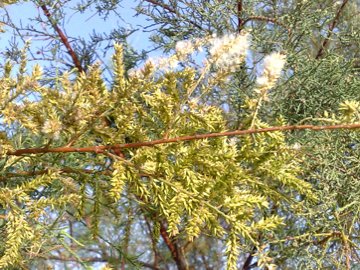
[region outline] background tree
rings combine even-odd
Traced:
[[[21,54],[13,41],[4,53],[8,59],[20,62],[20,67],[11,71],[12,62],[4,62],[2,109],[3,125],[3,182],[1,200],[3,211],[3,265],[42,267],[53,265],[56,260],[68,265],[72,262],[85,268],[95,262],[106,262],[116,268],[147,267],[160,270],[175,265],[180,269],[220,269],[225,262],[221,254],[226,242],[229,266],[247,269],[275,264],[281,268],[350,268],[357,264],[357,139],[357,133],[345,130],[316,133],[299,131],[283,134],[278,131],[241,137],[229,140],[224,137],[191,141],[197,137],[185,137],[188,142],[163,144],[169,138],[239,129],[238,136],[269,126],[291,124],[339,125],[335,128],[358,127],[340,125],[358,121],[358,103],[350,100],[357,100],[359,87],[358,68],[359,49],[358,5],[356,1],[225,1],[140,1],[137,12],[146,16],[154,23],[151,40],[167,52],[177,52],[162,62],[147,61],[142,70],[130,70],[147,52],[138,53],[125,42],[133,32],[120,27],[107,34],[94,33],[88,41],[66,35],[66,21],[75,6],[79,13],[93,10],[105,19],[122,10],[118,1],[63,2],[55,3],[32,1],[40,14],[28,25],[16,25],[5,9],[4,24],[13,29],[17,39],[26,40],[28,36],[41,37],[48,41],[42,48],[30,47]],[[228,41],[236,43],[229,33],[251,34],[251,51],[237,68],[222,67],[217,61],[230,52],[225,50],[216,55],[213,48]],[[282,51],[286,56],[287,66],[278,85],[267,86],[265,77],[279,65],[270,66],[274,59],[264,57],[275,51]],[[180,50],[190,47],[193,51],[202,46],[212,60],[202,70],[197,56],[193,60]],[[26,72],[25,53],[31,62],[36,60],[44,66],[44,77],[36,65],[31,75]],[[112,67],[104,60],[111,50],[114,41],[124,45],[117,49]],[[185,69],[164,69],[164,63],[171,66],[172,60],[180,60]],[[317,200],[303,200],[311,195],[308,183],[312,183]],[[158,140],[159,146],[144,148],[142,142]],[[100,60],[100,68],[112,72],[102,76],[98,66],[90,66]],[[192,44],[180,41],[194,39],[199,40]],[[123,143],[124,151],[112,146]],[[214,34],[228,39],[210,38]],[[284,226],[279,226],[279,217],[283,218]],[[154,68],[163,68],[155,73]]]
[[[359,85],[358,67],[359,51],[359,1],[229,1],[225,3],[202,1],[189,1],[165,2],[143,1],[143,7],[138,10],[151,17],[155,22],[163,24],[153,40],[170,48],[176,40],[211,33],[218,33],[251,30],[253,51],[252,57],[253,67],[239,74],[227,91],[222,90],[213,101],[229,104],[236,127],[243,118],[243,109],[247,94],[251,92],[253,77],[257,72],[257,64],[265,54],[274,49],[287,51],[289,67],[287,76],[273,92],[269,108],[261,111],[263,118],[281,114],[291,123],[336,123],[332,115],[342,111],[350,115],[342,121],[351,121],[352,112],[357,111],[358,103],[349,103],[339,108],[338,104],[343,101],[359,99],[358,89]],[[301,144],[301,152],[306,155],[304,178],[311,182],[318,190],[319,203],[308,208],[308,213],[304,216],[287,212],[288,228],[282,231],[285,241],[264,240],[265,243],[270,243],[273,256],[278,258],[277,263],[280,267],[300,268],[305,266],[311,268],[334,267],[338,269],[344,267],[350,268],[357,264],[357,233],[353,230],[357,227],[358,205],[354,199],[358,196],[356,174],[357,163],[356,150],[358,138],[357,133],[344,131],[317,134],[309,133],[293,133],[287,139]],[[191,20],[180,20],[180,15]],[[194,26],[193,22],[197,22],[200,27]],[[196,31],[186,31],[197,27]]]

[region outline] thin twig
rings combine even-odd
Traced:
[[[147,218],[147,217],[144,213],[144,218],[146,225],[148,229],[149,237],[151,241],[152,248],[154,255],[154,259],[153,264],[154,268],[158,268],[159,255],[157,249],[157,240],[159,239],[154,239],[154,236],[152,232],[152,228],[148,219]]]
[[[185,20],[189,23],[201,30],[203,29],[201,25],[200,25],[195,22],[196,21],[190,20],[182,15],[170,6],[166,4],[153,0],[144,0],[144,1],[152,4],[156,6],[158,6],[168,11]]]
[[[152,4],[156,6],[159,6],[168,11],[172,13],[177,13],[175,9],[171,8],[169,5],[153,0],[144,0],[144,1]]]
[[[241,31],[241,27],[243,26],[243,21],[241,17],[243,8],[243,5],[242,0],[238,0],[237,5],[237,11],[238,27],[238,33],[242,32]]]
[[[38,256],[39,259],[53,260],[65,262],[80,262],[78,258],[64,256],[62,255],[55,256],[51,255],[45,256],[47,255],[42,255],[44,256]],[[82,260],[80,261],[90,263],[103,262],[105,263],[109,261],[116,261],[117,259],[118,258],[110,257],[85,257],[80,259]],[[151,269],[157,270],[160,268],[156,267],[153,267],[152,264],[144,262],[138,260],[137,262],[142,266]]]
[[[263,16],[249,16],[249,17],[242,21],[241,27],[243,26],[250,21],[263,21],[268,22],[281,26],[287,30],[290,36],[291,32],[291,29],[286,26],[286,25],[274,18],[267,17]]]
[[[345,7],[348,2],[348,0],[344,0],[337,12],[334,19],[330,25],[329,26],[328,32],[327,36],[322,43],[322,44],[316,56],[316,59],[318,59],[323,55],[324,51],[328,44],[333,33],[333,31],[337,24],[340,18],[341,14]]]
[[[48,19],[50,23],[54,29],[57,33],[62,42],[66,48],[68,53],[72,59],[73,62],[75,66],[78,70],[79,72],[83,72],[84,71],[78,58],[75,52],[72,48],[68,40],[68,39],[64,33],[57,24],[52,17],[52,16],[49,10],[45,4],[44,4],[40,6],[43,11],[45,15]]]
[[[242,270],[247,270],[251,269],[251,264],[257,249],[255,246],[254,246],[250,252],[247,258],[244,263],[243,268],[242,266]]]
[[[50,170],[52,169],[44,169],[46,170],[30,171],[22,171],[12,172],[6,173],[0,176],[0,181],[3,181],[9,179],[7,178],[24,177],[30,177],[47,174],[57,169]],[[63,168],[62,168],[57,171],[59,173],[68,173],[89,174],[101,174],[111,176],[112,172],[108,170],[104,171],[103,171],[84,169]]]
[[[239,130],[223,132],[200,134],[170,138],[141,142],[121,144],[96,146],[80,147],[68,147],[46,148],[32,148],[20,149],[12,151],[8,151],[6,155],[13,156],[19,156],[29,154],[58,153],[106,153],[106,151],[134,148],[147,147],[151,147],[156,145],[172,143],[176,143],[184,141],[188,141],[212,138],[234,136],[242,136],[246,135],[281,131],[308,130],[316,131],[350,129],[360,129],[360,123],[354,124],[325,125],[322,126],[312,125],[300,125],[276,126],[267,128],[257,129]]]

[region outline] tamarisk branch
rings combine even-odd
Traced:
[[[316,131],[350,129],[360,129],[360,123],[355,124],[324,125],[321,126],[313,125],[300,125],[278,126],[259,129],[239,130],[223,132],[191,135],[172,138],[162,139],[150,141],[131,143],[111,145],[80,147],[68,147],[46,148],[34,148],[20,149],[12,151],[8,151],[6,155],[20,156],[28,154],[58,153],[68,153],[73,152],[84,153],[88,152],[97,153],[103,153],[112,150],[134,148],[147,147],[151,147],[156,145],[196,140],[219,137],[240,136],[262,133],[281,131],[308,130]]]
[[[66,47],[67,51],[71,58],[73,62],[75,67],[77,68],[80,73],[81,71],[82,73],[83,69],[79,60],[75,52],[71,46],[68,40],[68,39],[64,33],[60,28],[57,23],[53,20],[52,16],[49,10],[45,4],[44,4],[40,6],[44,13],[46,17],[47,17],[53,28],[57,33],[61,41],[64,45]]]
[[[321,46],[316,56],[316,60],[317,59],[321,58],[324,53],[324,51],[326,48],[329,42],[334,30],[338,23],[341,15],[345,7],[348,2],[348,0],[343,0],[343,1],[336,14],[334,19],[330,25],[329,26],[328,33],[326,37],[323,41]]]

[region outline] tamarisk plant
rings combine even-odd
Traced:
[[[13,70],[10,61],[5,66],[1,82],[1,184],[0,188],[1,228],[0,268],[25,267],[35,260],[50,258],[57,252],[76,257],[89,246],[100,245],[104,222],[110,217],[119,218],[119,210],[126,204],[136,205],[137,213],[144,216],[154,230],[152,241],[156,244],[160,235],[179,269],[189,269],[185,247],[204,233],[226,244],[227,269],[237,269],[237,261],[241,249],[247,250],[247,246],[256,246],[258,251],[258,265],[272,267],[272,261],[266,254],[266,247],[260,247],[258,239],[261,235],[274,233],[283,223],[282,218],[272,211],[272,207],[283,201],[300,210],[299,198],[314,199],[310,185],[299,178],[301,156],[295,148],[288,145],[282,131],[258,133],[239,137],[224,136],[166,143],[171,138],[226,132],[228,128],[223,109],[206,104],[206,94],[228,82],[239,65],[243,63],[248,49],[249,35],[243,34],[178,42],[174,55],[164,58],[150,59],[139,69],[125,71],[122,46],[115,45],[113,81],[110,86],[104,82],[99,64],[89,67],[86,72],[71,72],[58,76],[52,86],[47,86],[38,65],[30,73],[26,72],[26,58],[24,52],[19,70]],[[247,116],[242,121],[243,130],[267,128],[272,124],[285,125],[284,119],[278,118],[272,123],[264,123],[258,115],[262,102],[271,102],[270,90],[279,78],[285,62],[285,56],[274,52],[265,59],[263,71],[256,82],[254,91],[246,103]],[[203,47],[208,48],[209,56],[200,67],[187,65],[187,59]],[[91,232],[92,238],[77,238],[68,224],[69,219]],[[130,145],[162,139],[164,143],[140,147]],[[87,264],[79,258],[78,262]]]

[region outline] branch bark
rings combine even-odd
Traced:
[[[20,156],[28,154],[60,153],[103,153],[110,151],[133,148],[147,147],[151,147],[156,145],[172,143],[176,143],[184,141],[188,141],[212,138],[220,137],[239,136],[279,131],[284,132],[286,131],[303,130],[322,131],[327,130],[346,130],[359,129],[360,125],[358,122],[357,124],[350,124],[328,125],[319,126],[315,125],[300,125],[278,126],[259,129],[239,130],[223,132],[200,134],[170,138],[141,142],[123,144],[81,147],[77,147],[37,148],[32,148],[20,149],[12,151],[8,151],[6,155],[13,156]]]

